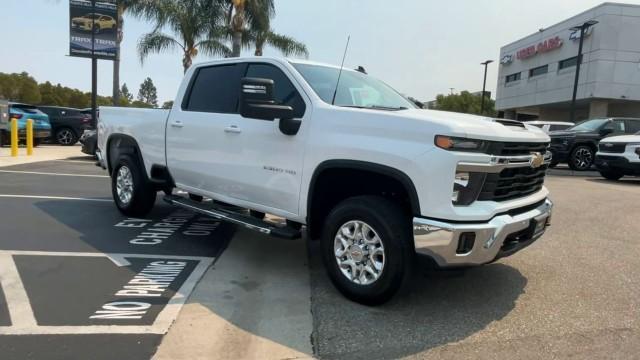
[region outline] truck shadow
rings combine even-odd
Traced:
[[[616,181],[608,180],[603,178],[599,178],[587,179],[587,181],[590,181],[596,183],[615,185],[630,186],[636,186],[640,185],[640,177],[624,177],[621,179]]]
[[[516,269],[507,265],[498,263],[466,270],[434,270],[426,259],[419,258],[416,272],[407,289],[382,307],[367,307],[348,301],[337,292],[330,282],[323,268],[317,243],[310,243],[311,267],[311,293],[314,328],[313,338],[316,355],[324,359],[348,358],[353,359],[389,359],[414,355],[435,347],[462,340],[485,328],[491,323],[507,316],[513,309],[518,298],[525,290],[527,279]]]

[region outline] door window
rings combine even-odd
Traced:
[[[626,127],[627,133],[634,134],[640,131],[640,120],[626,120]]]
[[[293,118],[300,118],[304,116],[306,107],[302,98],[287,76],[278,68],[272,65],[266,64],[250,64],[247,71],[246,77],[270,79],[274,81],[274,97],[276,102],[280,105],[287,105],[292,107],[294,111]]]
[[[237,113],[238,104],[240,89],[240,80],[244,71],[244,64],[232,64],[230,65],[224,65],[205,67],[198,69],[191,87],[187,101],[183,105],[183,110],[202,112],[225,113]]]
[[[625,131],[625,124],[623,120],[613,120],[609,122],[604,126],[604,129],[609,129],[613,131],[613,133],[624,133]]]
[[[572,126],[568,125],[550,125],[550,131],[557,131],[564,130]]]

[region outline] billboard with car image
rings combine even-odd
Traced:
[[[70,0],[70,56],[92,57],[92,53],[96,58],[105,59],[115,59],[117,55],[118,21],[116,0]]]

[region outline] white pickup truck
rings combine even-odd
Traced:
[[[461,267],[485,264],[515,253],[538,239],[550,222],[552,205],[543,182],[551,156],[547,149],[550,139],[540,129],[514,121],[419,109],[389,86],[362,72],[314,63],[261,57],[227,59],[194,65],[186,73],[171,111],[101,107],[98,128],[98,157],[111,176],[114,201],[121,212],[129,216],[143,216],[153,207],[158,191],[165,191],[168,203],[276,236],[298,238],[303,224],[310,239],[320,239],[324,264],[333,283],[348,298],[367,304],[379,304],[389,299],[407,278],[416,253],[431,257],[439,267]],[[287,219],[287,226],[279,226],[263,219],[266,212]],[[174,187],[188,192],[190,197],[171,195]],[[203,197],[215,200],[202,202]]]

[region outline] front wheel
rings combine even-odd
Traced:
[[[594,160],[594,151],[591,147],[584,145],[580,145],[575,148],[571,153],[569,160],[569,165],[572,170],[581,171],[585,171],[589,169],[592,165]]]
[[[353,301],[369,305],[377,305],[388,301],[400,288],[410,271],[414,258],[410,223],[402,208],[396,204],[384,198],[376,196],[360,196],[345,200],[334,208],[327,218],[321,243],[323,259],[331,281],[342,294]]]
[[[142,167],[131,156],[123,155],[119,160],[112,173],[112,194],[117,207],[124,215],[132,217],[142,217],[149,213],[154,205],[157,191],[154,186],[146,181]]]
[[[618,172],[614,171],[600,171],[601,176],[608,180],[616,181],[623,177],[624,175]]]

